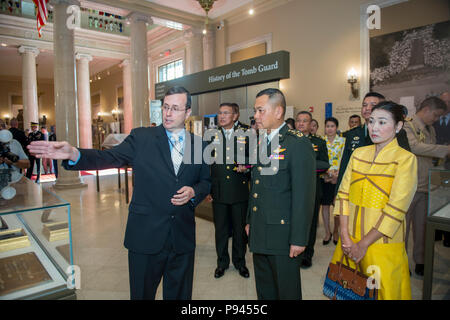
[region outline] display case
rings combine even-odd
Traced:
[[[23,299],[76,299],[74,285],[76,277],[73,272],[73,260],[71,234],[70,204],[56,195],[45,190],[39,185],[15,172],[8,172],[8,169],[0,169],[0,300]]]
[[[429,170],[428,204],[426,229],[425,250],[425,263],[423,289],[423,299],[427,300],[431,299],[432,293],[433,274],[434,262],[435,236],[435,231],[440,230],[450,232],[450,171],[442,168],[434,168]]]

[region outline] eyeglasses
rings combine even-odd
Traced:
[[[164,105],[160,108],[162,108],[162,111],[168,112],[169,110],[175,112],[179,112],[186,111],[186,108],[184,108],[177,106],[173,106],[171,107],[167,105]]]
[[[226,111],[222,112],[218,112],[218,115],[225,115],[226,116],[234,114],[234,112],[231,112]]]

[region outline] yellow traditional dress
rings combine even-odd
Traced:
[[[380,151],[375,159],[375,144],[355,149],[352,155],[339,188],[335,203],[334,215],[344,215],[349,216],[348,225],[349,234],[354,242],[358,242],[373,228],[384,235],[369,247],[360,264],[363,273],[376,279],[378,284],[379,294],[379,299],[390,300],[411,299],[411,292],[408,259],[404,244],[405,234],[405,216],[417,188],[417,161],[414,155],[399,146],[395,138]],[[340,261],[343,253],[340,239],[331,262]],[[355,267],[354,262],[350,261],[351,267]]]

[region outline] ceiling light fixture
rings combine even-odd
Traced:
[[[254,14],[254,10],[252,7],[249,11],[249,15],[253,15]]]
[[[208,14],[211,9],[212,8],[215,1],[218,1],[216,0],[197,0],[202,8],[204,9],[206,13],[205,26],[205,27],[203,31],[204,36],[207,32],[207,26],[209,22],[208,18]]]

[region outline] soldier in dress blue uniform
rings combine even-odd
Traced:
[[[36,183],[40,183],[40,159],[30,154],[29,158],[30,162],[30,166],[27,170],[26,177],[30,179],[31,179],[32,173],[33,173],[34,165],[36,162],[37,175],[36,179]],[[28,144],[34,141],[45,140],[42,132],[38,130],[38,125],[40,125],[36,122],[31,122],[30,127],[31,125],[31,131],[28,136]]]

